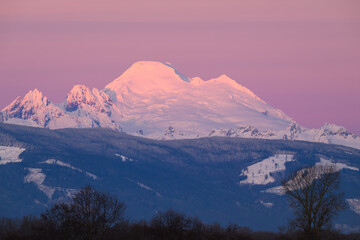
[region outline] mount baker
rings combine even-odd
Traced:
[[[92,90],[83,85],[75,85],[67,95],[65,101],[59,104],[53,103],[37,89],[30,91],[23,97],[18,97],[0,112],[0,122],[54,129],[65,128],[92,128],[97,127],[108,128],[134,135],[141,135],[148,138],[163,139],[194,138],[210,136],[220,136],[277,139],[300,140],[338,144],[360,149],[360,138],[348,132],[342,127],[327,123],[319,129],[309,129],[301,126],[279,109],[274,108],[262,100],[251,91],[225,75],[205,81],[198,77],[190,78],[180,73],[171,64],[149,61],[143,61],[135,63],[118,78],[110,83],[102,90],[94,88]]]

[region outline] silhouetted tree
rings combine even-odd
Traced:
[[[345,208],[345,203],[343,197],[343,193],[339,190],[340,178],[340,174],[334,165],[319,165],[299,170],[287,181],[283,182],[283,187],[288,197],[289,205],[294,210],[295,218],[290,223],[292,227],[303,230],[306,239],[319,239],[320,233],[326,225],[329,225],[334,217],[341,209]]]
[[[168,210],[165,212],[160,212],[158,213],[152,218],[151,223],[151,227],[153,228],[155,236],[160,239],[183,239],[183,236],[184,230],[188,229],[189,222],[185,215],[177,212],[173,210]]]
[[[205,227],[199,218],[195,217],[189,217],[177,212],[173,210],[168,210],[165,212],[160,212],[155,215],[152,219],[150,223],[150,227],[153,234],[154,239],[184,239],[188,240],[197,239],[197,240],[202,239],[202,235],[204,235]]]
[[[90,187],[86,187],[78,192],[69,203],[57,203],[49,210],[44,214],[41,215],[47,227],[47,232],[56,237],[62,239],[104,239],[109,230],[114,226],[122,221],[125,208],[124,203],[120,202],[114,197],[104,193],[102,193]]]
[[[76,239],[76,237],[79,233],[79,223],[75,215],[76,211],[74,205],[71,203],[57,203],[50,209],[49,209],[43,214],[41,216],[43,220],[45,227],[44,235],[48,238],[63,239]]]

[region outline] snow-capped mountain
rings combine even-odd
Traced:
[[[112,110],[114,105],[112,100],[107,94],[102,91],[95,88],[91,90],[83,85],[75,85],[71,91],[68,94],[64,103],[60,104],[61,107],[66,114],[72,117],[76,122],[76,127],[84,128],[91,127],[100,127],[109,128],[113,129],[120,130],[120,126],[115,122],[111,118],[113,110]]]
[[[160,139],[193,138],[209,136],[221,136],[300,140],[340,144],[360,148],[360,138],[335,125],[327,124],[320,129],[308,129],[300,126],[282,111],[271,106],[257,96],[251,91],[225,75],[205,81],[198,77],[191,78],[179,73],[171,64],[148,61],[142,61],[135,63],[118,78],[107,85],[102,91],[95,88],[91,90],[83,85],[75,85],[66,97],[63,103],[55,104],[51,102],[38,90],[31,91],[24,97],[18,97],[8,106],[2,110],[0,121],[17,124],[44,127],[52,129],[67,128],[88,128],[98,127],[109,128],[135,135],[142,135],[146,137]]]
[[[59,107],[49,101],[39,90],[36,89],[28,92],[24,97],[17,97],[10,105],[3,109],[3,113],[5,122],[23,125],[33,126],[37,126],[53,128],[57,127],[60,128],[72,127],[76,125],[73,124],[73,119],[69,116]]]
[[[110,95],[121,112],[121,118],[117,119],[126,132],[133,133],[141,130],[144,135],[152,137],[161,137],[170,126],[184,136],[198,135],[203,136],[208,135],[211,129],[220,128],[240,127],[252,123],[261,129],[268,129],[279,130],[287,127],[292,120],[280,110],[274,108],[267,104],[249,90],[223,74],[218,78],[205,81],[199,78],[189,78],[181,74],[170,65],[157,62],[138,62],[133,65],[118,78],[106,86],[104,91]]]
[[[314,142],[319,142],[331,144],[335,144],[347,146],[360,149],[360,137],[357,136],[349,132],[343,127],[328,123],[318,129],[309,129],[301,126],[296,123],[291,123],[286,129],[277,131],[268,130],[262,131],[259,130],[255,127],[250,125],[245,127],[226,129],[215,129],[210,132],[209,136],[215,136],[238,137],[253,138],[272,139],[295,140],[300,140]]]
[[[113,104],[111,98],[102,91],[95,88],[92,90],[82,85],[75,85],[72,90],[68,93],[65,102],[58,104],[54,104],[47,99],[40,91],[36,89],[27,93],[24,97],[17,97],[10,105],[3,109],[2,114],[4,122],[22,125],[44,127],[52,129],[69,128],[85,128],[102,127],[120,130],[119,125],[111,120],[111,112],[110,108]]]

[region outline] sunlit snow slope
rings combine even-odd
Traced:
[[[163,135],[165,130],[171,127],[181,135],[208,135],[211,129],[237,127],[253,124],[260,129],[269,129],[278,130],[286,128],[292,120],[281,111],[270,106],[263,101],[250,91],[225,75],[206,81],[196,78],[191,79],[179,73],[171,65],[158,62],[136,62],[126,72],[105,87],[105,91],[110,95],[121,113],[117,119],[125,131],[132,133],[142,130],[144,135],[157,136]]]

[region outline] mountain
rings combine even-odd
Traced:
[[[45,126],[53,127],[57,122],[61,123],[61,127],[71,127],[66,123],[69,121],[69,117],[64,113],[62,109],[52,103],[39,91],[37,89],[28,92],[24,97],[18,97],[8,106],[3,110],[5,118],[10,120],[7,122],[35,126]]]
[[[348,132],[344,128],[329,124],[324,125],[321,129],[308,129],[299,125],[282,111],[271,106],[261,99],[248,89],[225,75],[205,81],[198,77],[190,78],[178,72],[171,64],[147,61],[143,61],[135,63],[118,78],[107,85],[102,91],[95,88],[91,90],[83,85],[77,85],[68,93],[64,102],[58,104],[52,103],[38,90],[31,91],[24,97],[18,97],[8,106],[2,110],[0,121],[23,125],[44,127],[52,129],[69,128],[108,128],[134,135],[138,135],[155,139],[167,139],[194,138],[210,136],[249,137],[255,138],[301,140],[338,144],[360,148],[360,138]]]
[[[71,91],[67,95],[65,102],[58,104],[53,104],[37,89],[30,91],[23,97],[18,97],[8,106],[3,109],[2,114],[4,122],[23,125],[32,126],[44,127],[52,129],[69,128],[85,128],[102,127],[120,130],[120,127],[110,119],[111,113],[110,107],[113,105],[112,101],[109,96],[100,90],[95,88],[91,90],[85,86],[81,85],[75,85]]]
[[[91,90],[83,85],[75,85],[71,91],[68,94],[65,101],[61,106],[64,111],[74,119],[76,119],[76,127],[85,128],[101,127],[119,130],[120,126],[111,119],[113,103],[112,99],[108,95],[102,91],[95,88]],[[62,128],[60,127],[54,127],[52,129]]]
[[[360,137],[357,136],[347,131],[344,127],[338,126],[334,124],[326,123],[319,129],[308,129],[301,126],[296,123],[291,123],[286,129],[277,131],[269,130],[261,131],[253,126],[249,126],[237,128],[225,129],[221,129],[213,130],[208,136],[212,136],[241,137],[250,138],[275,139],[292,140],[300,140],[305,141],[318,142],[330,144],[335,144],[342,145],[354,148],[360,149]]]
[[[360,150],[337,145],[297,141],[220,137],[177,140],[155,140],[134,136],[104,128],[68,129],[53,130],[0,123],[0,211],[2,216],[18,217],[27,214],[38,214],[58,200],[66,200],[84,186],[90,185],[95,188],[115,195],[127,205],[126,215],[132,220],[149,219],[157,212],[171,208],[192,216],[199,216],[205,223],[218,222],[225,225],[231,222],[257,230],[277,230],[279,226],[285,226],[291,214],[280,188],[281,181],[296,170],[319,164],[331,164],[341,173],[341,188],[345,193],[345,198],[348,208],[340,213],[334,222],[336,227],[345,231],[360,231],[360,191]]]
[[[143,134],[158,137],[167,129],[171,127],[183,135],[195,135],[206,136],[213,128],[238,127],[253,123],[259,128],[279,130],[289,125],[291,119],[279,110],[268,105],[249,90],[228,77],[224,75],[208,81],[204,81],[199,78],[191,79],[181,74],[170,65],[157,62],[138,62],[133,65],[118,78],[106,86],[104,91],[111,96],[121,111],[122,118],[118,119],[126,132],[133,133],[142,129]]]

